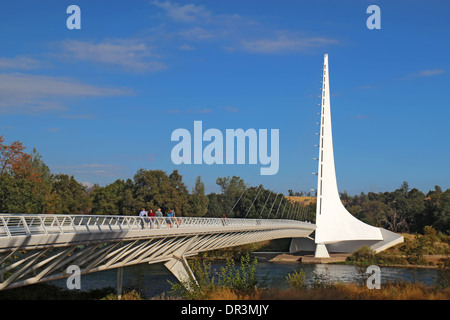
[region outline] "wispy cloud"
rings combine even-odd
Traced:
[[[17,73],[10,74],[0,74],[0,93],[5,96],[9,96],[20,95],[24,97],[57,96],[76,96],[80,97],[93,96],[111,96],[131,94],[130,89],[120,88],[104,88],[83,83],[69,78],[46,76]]]
[[[72,174],[84,175],[95,176],[101,176],[114,177],[119,175],[123,170],[122,166],[112,164],[90,163],[89,164],[75,165],[61,165],[53,166],[51,170],[62,170],[65,172]]]
[[[28,70],[37,69],[43,67],[42,63],[39,61],[35,59],[25,55],[20,55],[22,56],[17,56],[12,58],[0,57],[0,69],[19,70]]]
[[[403,80],[407,80],[417,78],[434,76],[437,75],[442,74],[446,71],[443,69],[430,69],[426,70],[422,70],[415,73],[413,73],[409,74],[402,78]]]
[[[51,112],[67,110],[63,103],[66,98],[85,98],[129,95],[133,94],[133,90],[126,88],[111,88],[95,86],[74,80],[75,79],[18,73],[13,73],[9,74],[0,74],[0,113],[14,114]]]
[[[143,154],[119,154],[118,157],[119,158],[124,160],[128,162],[151,162],[155,160],[157,156],[157,154],[153,153],[145,153]]]
[[[199,5],[191,4],[187,4],[181,5],[177,3],[172,3],[169,1],[153,1],[153,4],[158,7],[165,10],[168,16],[173,20],[179,22],[189,22],[187,23],[197,22],[195,23],[201,22],[210,21],[211,17],[211,12],[204,7]]]
[[[187,40],[201,41],[202,40],[209,40],[215,38],[215,34],[210,30],[200,27],[195,27],[189,29],[178,32],[178,35]]]
[[[235,113],[239,111],[239,109],[235,107],[229,106],[227,107],[225,107],[224,110],[228,112],[232,112]]]
[[[60,118],[68,119],[85,120],[92,120],[96,118],[96,116],[91,114],[65,114],[60,116],[62,117]]]
[[[113,40],[107,40],[97,43],[75,40],[66,40],[61,43],[63,57],[74,60],[90,62],[108,66],[117,67],[125,71],[138,72],[159,71],[167,68],[165,64],[157,60],[160,56],[154,53],[154,48],[143,41],[137,41],[133,39],[115,39]]]
[[[303,52],[313,48],[322,47],[331,44],[337,44],[338,42],[336,39],[324,37],[302,37],[298,35],[284,32],[283,33],[271,38],[267,38],[250,40],[241,40],[240,45],[229,49],[233,50],[237,49],[246,52],[255,53],[271,54],[275,53],[298,52]]]
[[[169,1],[153,1],[152,4],[159,8],[164,10],[168,18],[172,21],[179,23],[184,27],[187,25],[207,25],[211,27],[219,27],[224,31],[228,30],[232,25],[239,29],[244,25],[254,25],[256,22],[239,14],[224,14],[212,12],[204,6],[195,4],[181,4]]]
[[[195,47],[185,44],[186,45],[182,45],[178,47],[179,50],[190,51],[192,51],[196,49]]]
[[[276,54],[294,52],[304,52],[313,48],[317,48],[339,43],[337,39],[319,35],[301,34],[297,31],[282,30],[278,30],[272,26],[269,28],[263,23],[252,18],[236,14],[225,14],[213,12],[202,6],[194,4],[180,4],[175,2],[165,1],[153,1],[152,4],[164,11],[168,19],[175,22],[171,27],[171,36],[184,42],[194,41],[198,43],[202,41],[206,41],[210,43],[214,41],[223,49],[229,52],[243,52],[255,54]]]
[[[174,114],[206,114],[214,112],[212,108],[205,108],[197,107],[195,108],[177,109],[170,109],[166,111],[167,113]]]
[[[223,112],[234,113],[240,112],[238,111],[240,110],[236,107],[231,106],[227,106],[219,109],[218,107],[215,111],[213,108],[204,108],[200,107],[192,108],[187,108],[181,109],[183,108],[174,109],[170,109],[166,110],[167,113],[174,114],[207,114],[212,113],[219,110]]]

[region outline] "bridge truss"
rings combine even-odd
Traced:
[[[120,268],[141,263],[165,263],[166,267],[180,280],[186,279],[191,271],[185,258],[201,252],[280,238],[307,237],[315,230],[315,224],[300,221],[276,219],[200,218],[185,217],[177,218],[155,218],[146,220],[140,217],[127,216],[49,215],[4,214],[0,216],[0,290],[64,278],[73,274],[67,272],[69,266],[75,265],[80,268],[81,275],[109,269]]]

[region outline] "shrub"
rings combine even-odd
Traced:
[[[256,257],[252,262],[248,253],[241,257],[240,266],[237,267],[233,259],[228,259],[226,266],[221,268],[216,279],[212,275],[210,262],[204,260],[194,259],[190,264],[193,275],[183,282],[175,283],[168,282],[172,285],[171,294],[190,300],[201,300],[210,299],[214,293],[220,292],[231,292],[235,295],[240,296],[248,296],[256,293],[258,280],[256,274],[256,268],[257,262]]]
[[[123,293],[120,300],[143,300],[140,294],[136,290],[132,290]],[[100,300],[119,300],[118,297],[118,295],[114,293],[110,293],[112,294],[109,294],[105,297]]]
[[[287,275],[286,278],[291,288],[297,289],[306,288],[305,275],[303,270],[298,271],[300,272],[294,271],[294,272]]]
[[[436,287],[441,289],[445,289],[450,287],[450,257],[445,257],[447,258],[441,258],[438,263],[436,286]]]
[[[425,261],[423,257],[424,251],[425,242],[425,238],[422,236],[418,235],[413,241],[407,240],[405,242],[400,248],[400,252],[401,251],[405,254],[407,262],[415,265],[420,264],[425,264]]]
[[[171,289],[170,294],[182,297],[189,300],[203,300],[208,299],[210,295],[216,288],[213,275],[211,277],[211,263],[205,260],[193,259],[190,263],[190,265],[193,275],[189,274],[188,279],[175,283],[169,282],[171,285]]]
[[[350,261],[362,264],[375,264],[378,262],[376,256],[376,254],[374,250],[367,246],[364,246],[354,252],[349,256],[347,257],[347,261]]]
[[[238,293],[248,294],[256,290],[257,280],[256,273],[257,259],[255,258],[252,263],[250,259],[250,255],[247,253],[241,257],[240,266],[238,269],[235,265],[234,260],[228,259],[226,267],[221,269],[219,280],[219,285],[223,287],[231,289]]]

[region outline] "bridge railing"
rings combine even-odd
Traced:
[[[195,229],[213,227],[238,226],[268,226],[283,223],[284,225],[289,224],[310,223],[291,220],[269,219],[218,218],[210,217],[150,217],[107,215],[49,215],[45,214],[41,215],[27,214],[0,214],[0,237],[28,236],[39,235],[47,235],[71,233],[116,232],[135,230],[142,230],[168,228],[184,228]]]

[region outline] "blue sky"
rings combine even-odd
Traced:
[[[210,192],[218,190],[215,181],[217,177],[238,175],[251,185],[262,183],[265,187],[282,192],[315,188],[316,156],[316,138],[322,61],[324,53],[329,53],[332,120],[338,187],[352,194],[371,191],[380,192],[395,190],[404,181],[426,192],[438,184],[444,189],[449,188],[450,174],[449,122],[450,108],[449,74],[450,4],[446,1],[263,1],[252,0],[168,1],[39,1],[5,0],[0,3],[0,131],[8,143],[19,139],[30,151],[34,146],[53,172],[74,175],[78,181],[105,185],[119,179],[132,178],[138,169],[179,170],[190,189],[199,174]],[[175,143],[169,139],[176,128],[185,128],[193,132],[194,120],[202,120],[204,129],[280,129],[280,167],[277,175],[260,176],[260,165],[173,165],[170,155]],[[369,30],[366,26],[367,6],[377,4],[381,10],[381,30]],[[81,30],[68,30],[66,8],[73,3],[81,8]]]

